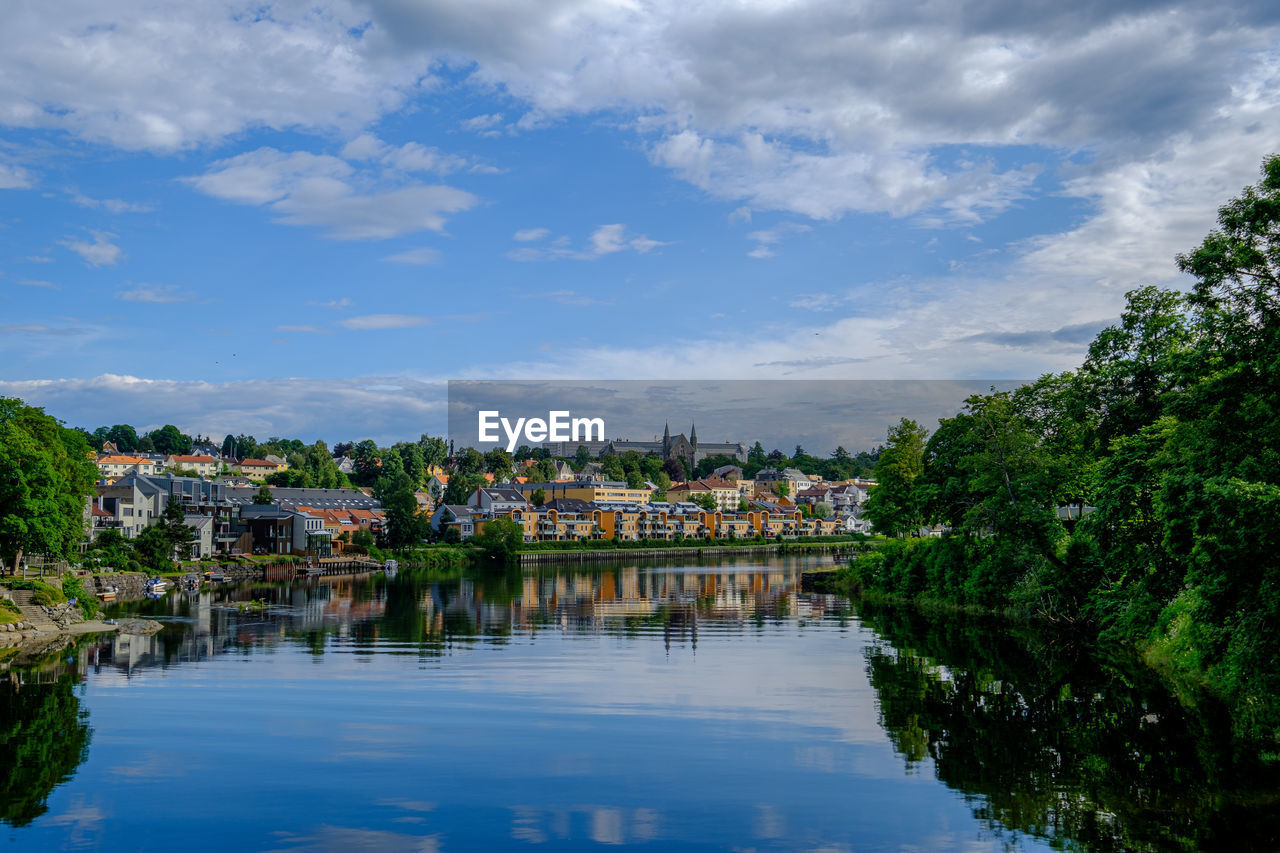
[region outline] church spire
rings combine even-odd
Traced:
[[[664,458],[668,453],[670,442],[669,420],[665,425],[662,443],[663,454]]]
[[[696,450],[697,444],[696,423],[691,423],[690,442],[694,449]]]

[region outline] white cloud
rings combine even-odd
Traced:
[[[96,199],[74,190],[68,190],[68,194],[74,203],[80,206],[93,209],[104,209],[113,214],[149,212],[155,208],[146,204],[115,199]]]
[[[601,300],[572,290],[562,289],[560,290],[543,291],[525,295],[526,298],[552,301],[562,305],[580,307],[594,305],[602,305],[613,304],[609,301]]]
[[[784,222],[772,228],[754,231],[747,234],[747,238],[757,244],[752,250],[747,253],[750,258],[761,259],[774,257],[776,253],[774,248],[787,236],[810,231],[812,227],[800,223]]]
[[[183,179],[199,190],[214,197],[238,203],[263,206],[275,214],[276,223],[324,228],[331,238],[341,240],[381,240],[426,230],[443,231],[447,215],[472,208],[479,200],[469,192],[442,185],[426,185],[411,181],[388,183],[374,176],[357,172],[349,163],[337,157],[300,152],[287,153],[266,147],[213,163],[205,174]]]
[[[13,282],[20,286],[58,290],[62,290],[62,285],[52,282],[44,280],[25,279],[21,279]]]
[[[16,165],[0,163],[0,189],[23,189],[32,187],[34,183],[33,177],[29,171]]]
[[[240,0],[197,4],[168,0],[123,0],[107,5],[89,0],[71,0],[57,4],[34,4],[8,10],[0,40],[0,123],[15,127],[53,128],[125,149],[174,150],[218,141],[249,128],[356,129],[403,105],[411,93],[430,87],[426,61],[418,56],[371,55],[367,48],[368,11],[363,3],[341,0],[313,3],[284,0],[265,6]]]
[[[332,334],[334,330],[314,325],[304,324],[302,325],[281,325],[276,327],[277,331],[294,333],[311,334]]]
[[[503,113],[493,113],[474,116],[461,122],[463,129],[478,133],[482,136],[498,136],[497,128],[503,123]]]
[[[377,162],[385,166],[407,172],[431,172],[446,174],[466,167],[468,162],[465,158],[440,152],[437,148],[424,146],[416,142],[409,142],[397,147],[388,145],[373,135],[366,133],[350,141],[342,150],[342,156],[348,160]]]
[[[409,250],[384,257],[383,261],[391,262],[409,265],[430,265],[438,262],[440,258],[440,252],[435,249],[426,247]]]
[[[348,298],[344,297],[338,299],[326,301],[308,301],[306,304],[310,306],[323,307],[333,309],[342,309],[350,306],[354,303]]]
[[[88,231],[94,241],[77,240],[69,238],[58,243],[79,255],[85,262],[93,267],[110,266],[117,263],[122,253],[121,248],[110,241],[117,236],[111,233],[92,230]]]
[[[419,327],[428,325],[430,321],[428,317],[418,315],[396,314],[372,314],[352,317],[340,321],[340,325],[352,330],[383,330]]]
[[[523,247],[507,252],[507,258],[524,262],[561,259],[584,260],[594,260],[604,256],[628,250],[644,254],[669,243],[651,239],[646,235],[629,235],[624,224],[608,224],[597,227],[588,238],[588,246],[583,249],[571,248],[571,242],[567,236],[559,236],[544,247]],[[520,230],[514,236],[517,241],[530,242],[543,240],[551,233],[547,228]]]
[[[189,302],[197,298],[198,294],[184,290],[175,285],[155,285],[142,283],[115,293],[115,298],[126,301],[159,304]]]

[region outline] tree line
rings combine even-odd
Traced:
[[[855,562],[852,581],[876,593],[988,608],[1089,627],[1105,638],[1137,645],[1156,664],[1203,679],[1246,711],[1253,723],[1280,732],[1280,636],[1272,627],[1280,622],[1280,156],[1264,161],[1262,179],[1220,209],[1217,226],[1194,251],[1176,256],[1178,267],[1195,281],[1187,292],[1144,287],[1131,291],[1119,321],[1096,336],[1080,369],[1046,376],[1019,389],[972,396],[956,417],[942,419],[932,434],[905,418],[889,431],[865,512],[878,531],[909,538]],[[947,529],[940,540],[909,540],[931,524]]]

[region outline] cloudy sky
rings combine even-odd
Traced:
[[[441,380],[456,378],[1010,378],[1076,366],[1092,334],[1117,316],[1126,290],[1145,283],[1180,284],[1172,256],[1195,245],[1212,225],[1217,206],[1256,178],[1262,156],[1280,149],[1280,5],[1137,2],[745,2],[332,0],[182,3],[177,0],[68,0],[10,4],[0,41],[0,390],[22,397],[77,425],[174,423],[196,432],[402,439],[445,427]]]

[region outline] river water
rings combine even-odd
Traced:
[[[1205,698],[1174,693],[1138,664],[1104,659],[1076,643],[971,620],[935,620],[799,591],[799,574],[815,557],[686,566],[650,565],[433,578],[414,572],[182,593],[115,609],[164,621],[157,636],[95,638],[37,661],[10,658],[0,679],[0,838],[26,849],[412,850],[421,851],[636,848],[764,851],[1280,848],[1280,785],[1272,755],[1233,740],[1227,713]]]

